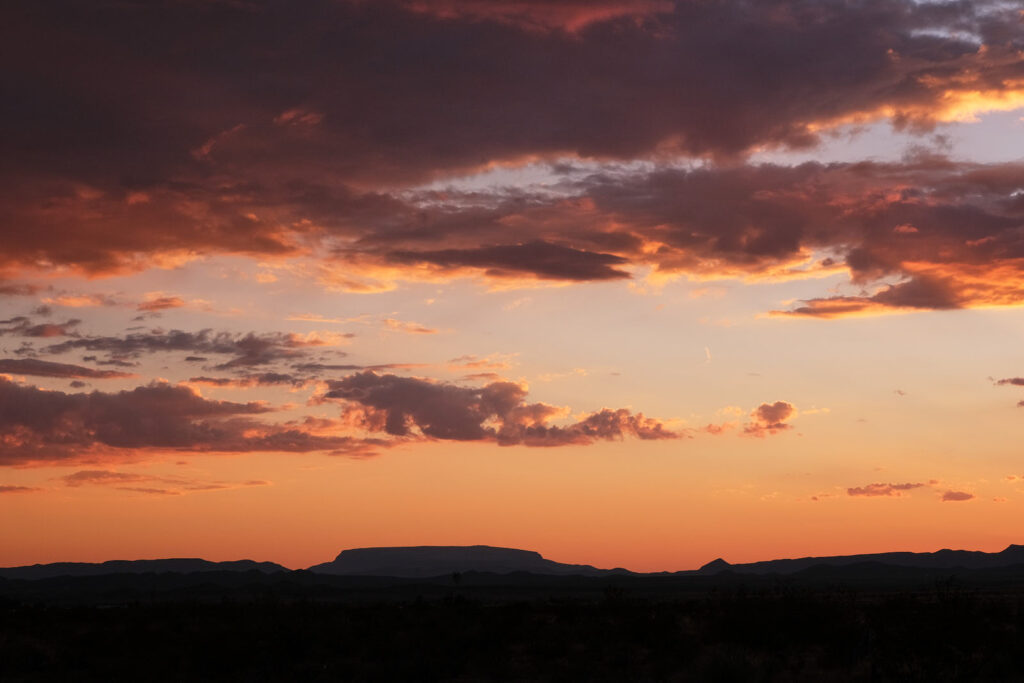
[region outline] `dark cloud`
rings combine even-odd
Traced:
[[[543,279],[570,281],[590,281],[628,278],[629,274],[614,267],[627,264],[626,258],[609,254],[584,251],[540,241],[525,244],[493,246],[471,249],[452,249],[419,252],[397,251],[389,253],[385,259],[390,262],[411,264],[428,263],[445,269],[478,268],[493,277],[521,276],[527,274]]]
[[[367,371],[328,382],[329,390],[323,398],[346,400],[343,418],[347,423],[372,432],[385,432],[396,437],[424,437],[434,439],[465,441],[492,440],[501,445],[554,446],[591,443],[597,440],[611,440],[631,436],[643,439],[669,439],[681,437],[657,420],[622,409],[604,409],[566,426],[550,425],[550,421],[563,416],[564,410],[542,403],[524,403],[527,391],[516,383],[495,382],[479,388],[464,387],[421,379],[377,374]]]
[[[555,2],[532,0],[405,0],[401,3],[411,10],[434,15],[440,18],[500,22],[512,24],[524,29],[541,31],[560,30],[576,32],[592,24],[627,17],[638,20],[658,15],[671,13],[674,4],[669,0],[589,0],[585,2],[562,0]]]
[[[19,316],[6,320],[0,321],[0,325],[6,326],[0,329],[0,335],[7,335],[25,337],[44,338],[69,336],[75,334],[74,330],[82,321],[78,319],[70,319],[63,323],[38,323],[25,316]]]
[[[502,445],[523,444],[530,446],[558,446],[572,444],[589,444],[596,440],[617,440],[629,435],[644,440],[659,440],[680,438],[681,434],[670,430],[660,421],[625,409],[603,409],[565,427],[549,426],[543,424],[542,412],[534,407],[541,404],[532,404],[523,407],[523,411],[509,416],[497,434],[498,443]]]
[[[2,224],[8,227],[0,267],[64,265],[96,274],[146,266],[153,254],[238,253],[265,256],[304,254],[311,247],[369,249],[377,260],[577,280],[618,278],[637,237],[578,215],[576,232],[592,236],[558,240],[500,216],[442,215],[380,191],[504,162],[572,156],[603,160],[702,155],[728,160],[763,146],[807,147],[835,123],[888,117],[898,128],[917,129],[1021,96],[1023,28],[1012,3],[812,0],[547,3],[500,0],[426,2],[262,1],[250,3],[168,2],[153,3],[52,0],[5,11],[0,38],[13,56],[0,67],[6,95],[0,126],[19,133],[0,142],[0,180],[8,190],[0,206]],[[817,221],[810,215],[787,229],[785,217],[769,210],[785,198],[749,196],[737,209],[767,208],[768,213],[746,212],[709,233],[700,221],[716,194],[668,227],[660,266],[682,268],[694,258],[689,245],[709,244],[744,267],[793,254]],[[903,205],[905,239],[927,236],[919,220],[933,215],[928,202]],[[884,254],[869,247],[849,260],[858,273],[894,267]],[[435,228],[471,235],[474,226],[506,228],[503,238],[439,240]],[[985,215],[941,211],[939,215],[991,229]],[[1005,196],[1002,211],[1020,211],[1020,200]],[[386,250],[366,229],[389,236]]]
[[[305,385],[312,380],[284,373],[267,372],[250,374],[238,377],[224,378],[202,376],[192,377],[187,381],[191,384],[213,386],[217,387],[248,388],[260,386],[289,386],[300,387]]]
[[[752,421],[744,425],[744,433],[753,436],[762,437],[790,429],[792,425],[786,422],[795,415],[796,410],[793,405],[785,401],[777,401],[773,403],[761,403],[750,415]]]
[[[339,436],[319,435],[296,428],[263,423],[254,418],[271,410],[261,403],[238,403],[205,399],[186,387],[155,383],[116,393],[97,392],[70,394],[19,385],[0,378],[0,441],[5,445],[0,451],[0,465],[12,465],[36,461],[56,461],[86,454],[137,454],[142,449],[217,452],[275,451],[294,452],[321,451],[363,453],[373,444]]]
[[[925,276],[920,276],[905,282],[884,287],[877,293],[871,296],[846,296],[832,297],[807,301],[804,305],[782,313],[786,315],[828,318],[901,309],[944,310],[962,308],[971,303],[969,299],[960,296],[952,278],[933,278]]]
[[[1024,378],[1014,377],[1010,378],[1006,378],[993,381],[996,386],[1024,386]],[[1024,407],[1024,399],[1017,402],[1017,407]]]
[[[223,354],[234,357],[214,367],[218,369],[244,368],[304,357],[309,349],[329,345],[331,341],[315,334],[305,336],[292,333],[256,333],[238,334],[205,329],[197,332],[153,330],[129,334],[123,337],[107,336],[79,337],[46,347],[44,351],[51,354],[65,353],[74,350],[98,351],[108,353],[113,360],[123,362],[127,359],[134,359],[150,353],[178,351]],[[336,337],[347,338],[354,335],[344,334]]]
[[[926,486],[924,483],[873,483],[865,486],[848,488],[847,495],[855,497],[875,497],[879,496],[892,497],[899,497],[908,491]]]
[[[133,374],[114,371],[98,370],[81,366],[46,361],[35,359],[0,359],[0,372],[36,376],[49,377],[103,379],[135,377]]]
[[[794,279],[847,271],[855,294],[813,299],[780,314],[825,317],[903,310],[935,310],[1018,304],[1024,300],[1024,238],[1021,231],[1024,205],[1017,207],[1024,164],[970,164],[934,157],[913,157],[898,163],[808,163],[793,167],[768,165],[641,172],[611,168],[566,182],[568,198],[537,195],[507,195],[504,191],[431,194],[406,197],[409,209],[418,204],[421,210],[373,216],[357,231],[359,239],[334,252],[336,267],[350,274],[346,284],[390,269],[392,278],[484,273],[493,277],[527,277],[571,281],[616,279],[642,266],[668,277]],[[519,242],[507,245],[511,225]]]
[[[943,493],[941,499],[944,502],[956,502],[967,501],[975,498],[974,494],[966,492],[949,490]]]
[[[101,359],[93,355],[82,356],[83,362],[93,362],[99,365],[106,366],[129,368],[137,367],[140,364],[136,362],[131,362],[116,358],[110,358],[110,357]]]

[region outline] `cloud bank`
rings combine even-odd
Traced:
[[[525,403],[526,389],[512,382],[495,382],[476,388],[365,371],[337,380],[329,380],[324,399],[339,399],[346,401],[342,418],[349,424],[371,432],[384,432],[392,436],[461,441],[493,441],[500,445],[552,446],[583,445],[602,440],[616,440],[628,436],[646,440],[677,439],[682,435],[669,429],[661,421],[624,409],[602,409],[566,425],[552,425],[551,420],[566,416],[566,410],[543,403]]]

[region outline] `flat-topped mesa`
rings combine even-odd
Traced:
[[[357,562],[372,558],[405,559],[448,559],[457,557],[478,560],[533,561],[544,560],[541,554],[535,551],[480,545],[473,546],[422,546],[400,547],[373,547],[342,550],[333,562]]]
[[[343,550],[334,561],[310,567],[308,571],[325,574],[383,576],[418,578],[432,577],[459,572],[482,572],[498,574],[521,572],[547,575],[596,574],[605,572],[588,565],[568,565],[545,559],[538,552],[516,549],[477,545],[473,546],[426,546],[363,548]]]

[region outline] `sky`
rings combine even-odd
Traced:
[[[309,0],[55,0],[6,4],[0,12],[0,126],[0,444],[0,565],[170,557],[270,560],[296,569],[329,560],[343,549],[368,546],[485,544],[534,550],[557,561],[648,571],[692,569],[720,556],[730,561],[952,547],[992,551],[1023,541],[1024,485],[1024,3],[1019,1],[807,0]]]

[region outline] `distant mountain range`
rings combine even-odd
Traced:
[[[810,571],[840,572],[844,575],[869,574],[890,568],[913,570],[985,570],[1024,565],[1024,545],[1012,545],[997,553],[945,549],[929,553],[900,552],[774,560],[733,565],[719,558],[694,571],[667,572],[640,574],[623,569],[601,569],[588,565],[565,564],[546,559],[534,551],[478,545],[474,546],[428,546],[345,549],[332,561],[309,567],[307,572],[317,575],[340,576],[391,577],[407,579],[442,577],[458,573],[510,575],[609,577],[618,576],[706,577],[738,575],[756,575],[761,576],[806,574]],[[190,574],[204,572],[256,572],[267,575],[291,571],[276,563],[250,561],[212,562],[201,559],[179,558],[150,560],[121,560],[98,563],[55,563],[0,569],[0,579],[19,580],[36,580],[60,577],[94,577],[121,574]]]
[[[0,568],[0,578],[30,580],[46,579],[64,576],[80,577],[87,576],[100,576],[116,574],[173,573],[187,574],[201,572],[232,571],[238,572],[255,571],[267,574],[291,571],[285,567],[271,562],[258,562],[247,560],[215,562],[194,558],[175,558],[173,559],[139,560],[118,560],[96,563],[65,562],[8,568]]]
[[[738,574],[793,574],[817,567],[845,567],[868,563],[879,565],[920,569],[988,569],[1024,564],[1024,545],[1010,545],[1002,551],[995,553],[945,549],[929,553],[897,552],[840,556],[812,557],[773,560],[742,564],[731,564],[720,558],[701,567],[696,573],[704,575],[715,575],[727,572]]]

